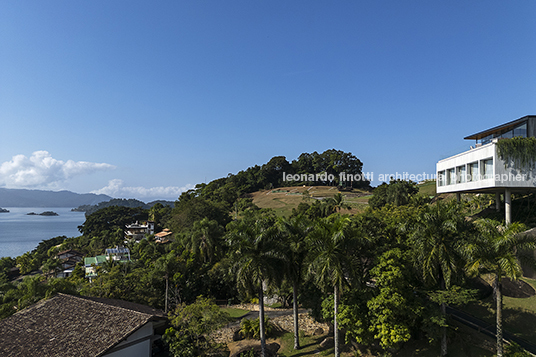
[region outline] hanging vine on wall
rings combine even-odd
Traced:
[[[535,168],[536,164],[536,138],[532,137],[525,138],[523,137],[515,137],[511,138],[498,140],[497,145],[497,149],[498,157],[505,162],[505,167],[509,167],[522,168],[526,167],[531,170]]]

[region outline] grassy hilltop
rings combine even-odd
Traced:
[[[315,200],[333,197],[336,193],[341,193],[345,199],[345,203],[352,207],[350,210],[343,210],[342,213],[356,213],[366,207],[371,196],[371,192],[357,189],[341,192],[337,187],[323,186],[304,186],[300,187],[282,187],[271,190],[263,190],[251,193],[252,202],[261,208],[270,208],[276,211],[277,216],[287,216],[291,213],[293,208],[297,208],[301,202],[311,203]]]
[[[290,187],[284,187],[268,190],[262,190],[254,192],[250,196],[255,204],[261,208],[269,208],[275,210],[278,216],[287,216],[291,213],[293,208],[297,208],[300,202],[311,203],[315,200],[326,198],[330,198],[339,193],[343,195],[345,203],[352,208],[348,210],[342,210],[341,213],[346,213],[355,214],[367,207],[369,198],[372,197],[372,190],[353,189],[350,191],[339,191],[338,187],[328,186],[292,186]],[[436,190],[435,181],[429,181],[418,185],[419,193],[428,196],[436,196]]]

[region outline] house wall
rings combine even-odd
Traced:
[[[153,324],[152,322],[148,322],[128,337],[127,339],[116,346],[108,353],[103,355],[107,357],[151,357],[152,351]]]

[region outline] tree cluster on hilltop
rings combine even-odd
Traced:
[[[226,177],[214,180],[207,184],[198,184],[191,192],[206,199],[218,202],[222,202],[229,206],[245,194],[254,192],[263,189],[269,189],[286,186],[309,185],[332,185],[336,186],[340,184],[340,173],[362,177],[362,162],[353,154],[333,149],[324,151],[320,154],[316,152],[310,153],[303,153],[295,160],[288,162],[285,156],[275,156],[262,166],[256,165],[235,174],[230,174]],[[301,180],[301,175],[319,175],[324,173],[333,177],[333,181],[315,180]],[[370,188],[370,182],[366,180],[353,181],[353,188]],[[283,174],[288,175],[300,175],[300,180],[284,180]]]

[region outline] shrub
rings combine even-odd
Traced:
[[[254,319],[243,319],[240,324],[241,329],[240,330],[241,335],[245,338],[254,339],[260,339],[260,327],[259,318]],[[265,332],[267,338],[274,332],[274,325],[271,323],[269,318],[265,318]]]

